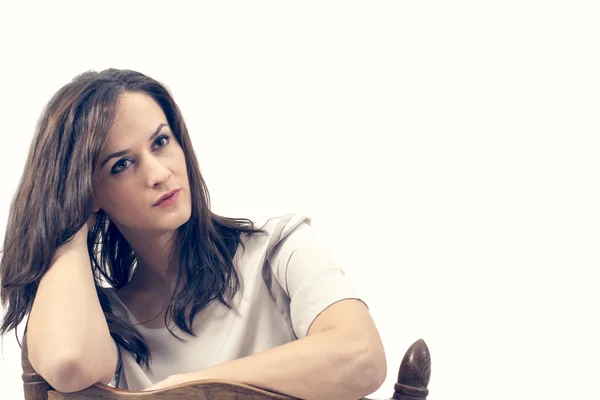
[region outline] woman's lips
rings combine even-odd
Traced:
[[[160,200],[154,204],[154,206],[161,207],[167,207],[171,205],[176,202],[176,201],[179,197],[180,189],[175,189],[177,190],[172,191],[161,197],[161,200]]]

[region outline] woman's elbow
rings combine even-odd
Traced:
[[[387,364],[385,355],[382,349],[376,349],[370,351],[365,357],[361,375],[364,385],[361,389],[365,392],[363,396],[373,393],[381,387],[387,376]]]
[[[353,371],[348,378],[354,388],[354,393],[361,398],[378,390],[386,379],[387,375],[387,364],[385,354],[382,346],[378,344],[374,345],[368,343],[361,346],[357,347],[354,359],[355,361]]]
[[[85,374],[85,368],[80,360],[65,357],[65,358],[48,363],[40,367],[39,373],[54,390],[66,393],[74,392],[82,390],[96,383],[95,380]]]

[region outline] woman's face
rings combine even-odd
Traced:
[[[109,216],[123,234],[163,233],[175,230],[189,219],[191,214],[191,198],[184,153],[169,126],[162,108],[147,94],[136,92],[126,92],[120,98],[114,123],[111,129],[107,143],[96,164],[94,186],[94,211],[101,209]],[[173,190],[179,190],[172,200],[156,205],[159,199]]]

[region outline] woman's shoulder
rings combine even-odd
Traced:
[[[289,213],[254,222],[256,228],[260,229],[267,233],[269,237],[274,237],[280,239],[284,238],[292,231],[302,224],[311,225],[311,219],[304,211],[294,211]]]
[[[311,225],[311,219],[305,212],[299,211],[296,211],[281,215],[267,218],[253,220],[254,228],[262,230],[262,234],[242,235],[242,239],[244,246],[244,253],[268,255],[276,246],[290,236],[293,232],[303,228],[309,228]]]
[[[254,228],[263,232],[257,235],[246,236],[244,239],[245,244],[251,246],[258,246],[262,247],[266,246],[269,249],[275,246],[293,232],[301,227],[310,227],[312,223],[311,219],[304,211],[294,211],[286,214],[260,219],[253,220]]]

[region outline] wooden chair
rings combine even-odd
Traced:
[[[248,385],[225,381],[213,380],[190,382],[170,388],[150,392],[132,391],[118,389],[102,384],[97,384],[78,392],[70,393],[63,393],[56,391],[38,374],[34,370],[29,361],[26,341],[24,337],[21,357],[23,372],[24,400],[93,400],[97,399],[124,400],[140,399],[147,400],[168,400],[172,399],[191,400],[238,400],[242,399],[259,400],[293,400],[294,398]],[[431,364],[429,351],[424,341],[420,339],[411,346],[406,353],[401,363],[398,378],[392,398],[396,400],[426,400],[431,369]]]

